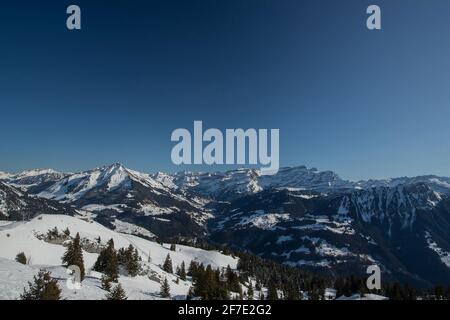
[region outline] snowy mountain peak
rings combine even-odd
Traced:
[[[344,188],[353,188],[353,184],[348,181],[342,180],[337,174],[332,171],[319,171],[315,168],[310,169],[305,166],[300,166],[296,167],[286,167],[279,170],[278,174],[271,176],[262,176],[260,179],[262,186],[266,188],[279,188],[283,187],[307,189],[319,191],[327,191],[331,189]]]
[[[61,173],[52,169],[34,169],[32,170],[27,170],[23,171],[16,175],[17,178],[34,176],[46,174],[54,174]]]
[[[126,170],[127,168],[122,164],[118,162],[107,165],[106,165],[95,168],[94,170],[107,171],[111,172],[114,171]]]
[[[0,181],[3,180],[9,180],[12,175],[12,174],[1,171],[0,172]]]
[[[82,172],[69,175],[58,181],[39,193],[40,196],[61,201],[74,202],[90,191],[96,188],[100,188],[106,191],[110,191],[122,187],[126,187],[130,182],[130,174],[126,168],[120,164],[115,164],[107,166],[99,167],[92,170]]]
[[[129,173],[127,169],[122,165],[118,163],[114,164],[99,170],[100,172],[97,181],[99,184],[107,183],[108,189],[109,190],[120,186],[124,183],[129,179]]]

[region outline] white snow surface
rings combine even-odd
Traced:
[[[389,300],[387,297],[375,294],[363,294],[362,296],[359,294],[355,294],[349,297],[343,296],[342,296],[336,299],[337,300]]]
[[[250,216],[242,218],[240,222],[235,225],[240,226],[252,225],[260,229],[269,230],[273,230],[278,223],[282,221],[287,221],[291,220],[290,216],[289,214],[269,213],[265,213],[264,210],[258,210]]]
[[[113,210],[119,212],[123,212],[123,208],[124,210],[127,206],[123,204],[104,205],[100,204],[90,204],[80,208],[83,210],[91,212],[106,210]]]
[[[131,223],[125,222],[117,219],[112,223],[115,227],[115,231],[120,233],[129,234],[133,235],[146,237],[151,238],[156,238],[156,236],[151,232],[144,228]]]

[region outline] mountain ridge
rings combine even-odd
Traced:
[[[313,186],[306,184],[303,187],[309,188],[327,189],[327,185],[321,185],[321,183],[334,183],[333,187],[356,188],[365,188],[379,186],[393,186],[401,184],[409,184],[417,182],[430,182],[440,186],[446,190],[450,190],[450,177],[436,175],[432,174],[413,176],[406,176],[375,179],[358,180],[354,181],[341,178],[338,174],[330,170],[319,171],[316,167],[309,168],[303,165],[281,167],[277,174],[272,176],[262,175],[259,169],[241,168],[224,171],[207,172],[201,171],[196,172],[192,171],[181,171],[173,173],[157,172],[153,172],[145,173],[128,168],[119,162],[108,165],[98,166],[93,169],[80,171],[76,173],[68,172],[63,172],[52,169],[35,169],[25,170],[18,173],[11,173],[0,171],[0,180],[6,181],[11,184],[24,185],[25,188],[31,185],[24,182],[33,177],[37,177],[48,176],[58,178],[65,176],[76,174],[80,174],[96,170],[103,170],[109,168],[122,168],[131,172],[151,178],[167,187],[177,187],[173,184],[173,180],[178,180],[179,184],[183,185],[182,179],[187,179],[187,182],[194,183],[196,177],[205,177],[228,178],[234,175],[247,175],[249,179],[254,179],[259,178],[262,182],[262,186],[273,186],[273,184],[278,184],[282,187],[296,187],[301,188],[303,183],[312,182]],[[282,179],[286,176],[292,177],[287,181]],[[304,177],[299,181],[292,178],[295,178]]]
[[[159,172],[147,174],[129,169],[118,163],[76,173],[66,174],[48,170],[29,171],[19,177],[9,176],[2,182],[36,201],[51,201],[70,208],[77,214],[88,216],[112,229],[131,226],[141,234],[169,241],[195,241],[203,239],[253,253],[289,265],[309,269],[327,274],[330,272],[364,274],[364,266],[377,262],[393,280],[410,281],[420,286],[426,286],[450,280],[450,235],[450,178],[429,175],[354,182],[341,179],[336,173],[303,166],[281,168],[275,176],[264,176],[254,169],[241,169],[212,173],[183,172],[172,174]],[[429,275],[428,268],[436,271]]]

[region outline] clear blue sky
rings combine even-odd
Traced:
[[[280,165],[304,165],[333,170],[344,178],[355,179],[424,174],[431,173],[450,176],[450,1],[446,0],[351,0],[333,1],[238,0],[80,1],[20,1],[4,0],[0,9],[0,171],[14,171],[38,167],[51,167],[59,170],[76,171],[114,162],[121,162],[132,168],[145,171],[223,170],[228,168],[176,167],[170,161],[171,142],[170,135],[175,128],[191,128],[194,120],[203,120],[205,127],[230,128],[280,128]],[[71,4],[79,4],[82,10],[82,31],[70,33],[65,27],[65,8]],[[370,32],[365,27],[366,9],[369,4],[378,4],[382,9],[382,31]]]

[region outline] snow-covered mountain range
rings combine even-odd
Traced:
[[[130,232],[149,239],[156,237],[163,240],[192,240],[200,238],[248,251],[287,264],[329,274],[364,274],[367,264],[379,263],[388,278],[410,282],[422,286],[450,282],[450,178],[434,176],[408,177],[354,182],[341,179],[335,172],[299,167],[281,168],[275,176],[263,176],[258,170],[244,169],[213,173],[182,172],[173,174],[161,173],[145,174],[127,168],[119,163],[78,173],[61,173],[50,170],[34,170],[16,174],[1,173],[0,178],[0,217],[11,220],[13,212],[18,212],[18,202],[42,202],[41,208],[56,208],[59,213],[89,217],[111,229],[127,228]],[[30,209],[25,218],[30,218],[43,212]]]
[[[156,232],[162,238],[167,238],[173,235],[184,237],[205,236],[205,222],[210,216],[209,211],[204,209],[204,201],[196,197],[187,197],[176,189],[169,188],[149,175],[126,168],[120,164],[113,164],[78,173],[59,173],[52,170],[38,170],[28,171],[15,175],[8,175],[4,182],[13,187],[21,190],[38,198],[51,200],[91,214],[98,220],[112,227],[115,219],[131,222],[137,220],[139,225],[145,228]],[[171,224],[167,222],[169,216]]]
[[[259,192],[263,190],[277,188],[292,188],[317,191],[322,192],[342,190],[355,188],[357,185],[349,181],[342,180],[338,175],[330,171],[325,171],[321,172],[314,168],[309,169],[304,166],[290,167],[281,168],[276,175],[262,175],[259,170],[249,169],[241,169],[224,172],[207,173],[189,172],[182,172],[171,175],[160,173],[152,175],[155,180],[159,181],[172,189],[180,189],[186,192],[197,194],[210,198],[225,200],[237,198],[243,195]]]

